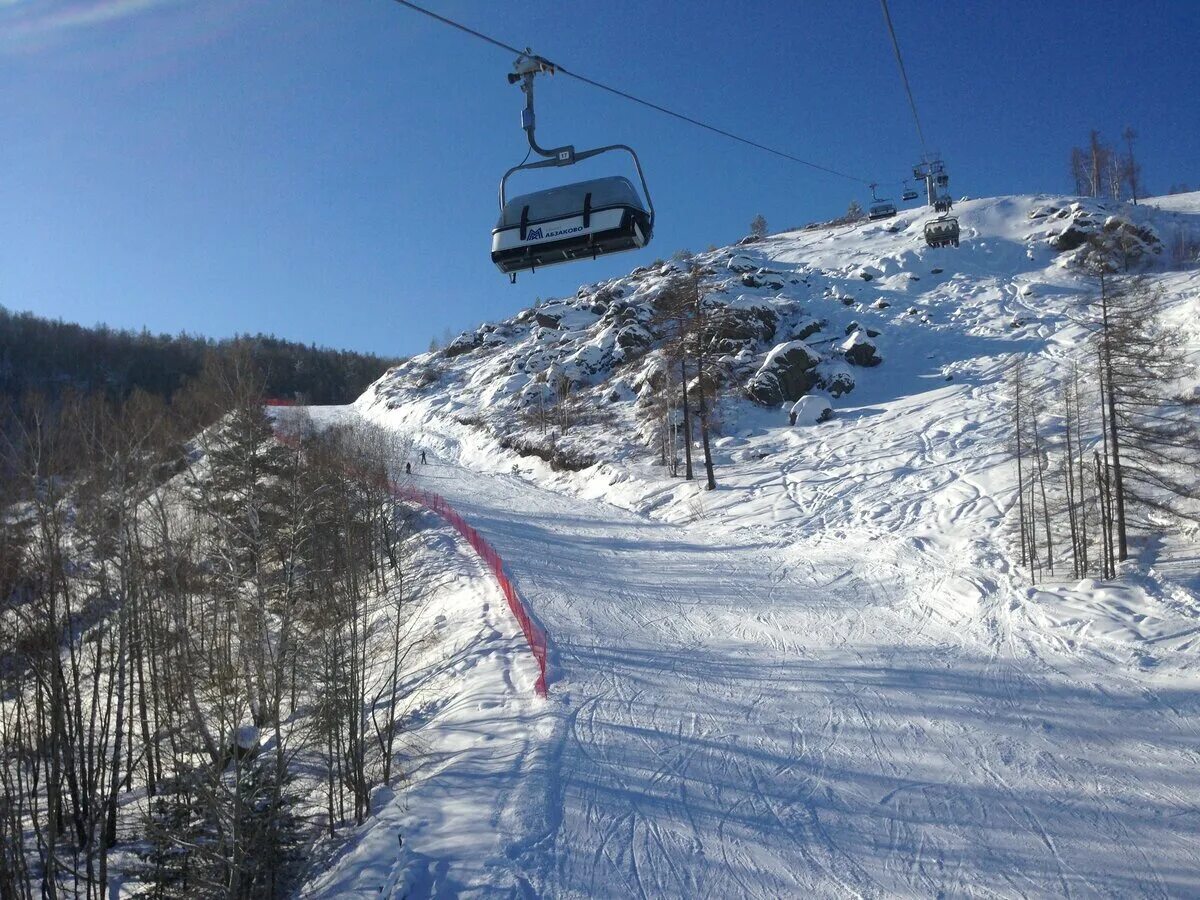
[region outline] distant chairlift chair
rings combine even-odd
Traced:
[[[504,175],[499,188],[500,217],[492,233],[491,260],[515,283],[517,273],[549,265],[645,247],[652,237],[655,216],[646,181],[635,151],[622,143],[576,153],[572,145],[546,150],[537,144],[534,133],[533,76],[541,72],[554,73],[553,63],[527,53],[517,60],[510,82],[520,81],[527,98],[521,122],[532,150],[547,159],[510,168]],[[555,166],[567,166],[609,151],[624,151],[631,155],[640,180],[645,204],[628,178],[612,176],[573,183],[508,199],[506,195],[507,180],[516,171]]]
[[[872,221],[891,217],[897,214],[896,206],[889,200],[878,200],[870,205],[868,211],[868,218]]]

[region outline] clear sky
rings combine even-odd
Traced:
[[[659,214],[655,241],[644,251],[543,270],[510,286],[488,259],[498,179],[527,150],[518,120],[523,96],[505,80],[511,56],[384,0],[0,0],[0,305],[73,321],[221,336],[247,331],[387,354],[418,353],[434,335],[506,316],[542,297],[557,296],[685,247],[699,249],[739,238],[759,211],[775,230],[842,213],[851,198],[870,199],[866,189],[741,146],[562,77],[538,80],[539,137],[547,145],[627,142],[639,149]],[[1200,178],[1200,1],[1085,0],[1079,2],[890,0],[928,142],[945,155],[955,196],[1069,190],[1067,152],[1094,127],[1114,139],[1131,124],[1150,190]],[[797,155],[897,187],[920,151],[877,0],[613,0],[597,4],[571,0],[423,0],[425,5],[584,74]],[[579,166],[579,177],[630,172],[620,157]],[[575,179],[569,170],[552,170],[514,185],[519,191]]]

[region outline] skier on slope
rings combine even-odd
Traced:
[[[426,451],[422,448],[420,455],[421,464],[426,466],[427,462]]]

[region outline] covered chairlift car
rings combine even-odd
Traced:
[[[501,214],[492,234],[492,260],[500,270],[515,278],[517,272],[543,266],[639,248],[647,244],[652,233],[653,215],[645,209],[633,184],[624,176],[611,176],[566,185],[506,199],[502,196]]]
[[[932,248],[937,248],[949,246],[959,247],[960,229],[957,217],[943,215],[924,224],[924,235],[927,245]]]
[[[917,190],[909,187],[905,181],[901,198],[903,202],[907,202],[918,199],[919,195]]]
[[[897,211],[896,207],[890,200],[878,198],[876,194],[877,183],[872,183],[869,185],[872,195],[872,201],[868,208],[868,219],[873,221],[890,217],[896,215]]]
[[[891,217],[897,214],[896,206],[889,200],[884,199],[875,201],[870,204],[868,211],[868,218],[872,221]]]
[[[571,145],[550,149],[539,147],[534,136],[533,76],[541,72],[554,73],[553,63],[526,53],[517,60],[510,82],[520,81],[527,99],[521,122],[532,151],[546,159],[510,168],[502,178],[499,191],[500,217],[492,233],[491,261],[515,283],[517,273],[548,265],[640,248],[648,244],[653,233],[654,212],[646,181],[635,151],[622,143],[579,152]],[[506,190],[509,177],[517,171],[554,166],[566,166],[611,151],[624,151],[631,155],[641,183],[645,204],[630,180],[618,175],[568,184],[507,199]]]

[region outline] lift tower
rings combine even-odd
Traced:
[[[938,153],[931,153],[925,155],[920,163],[913,167],[913,177],[925,183],[928,204],[939,212],[948,212],[952,206],[952,201],[948,190],[949,178],[945,171],[945,164]]]

